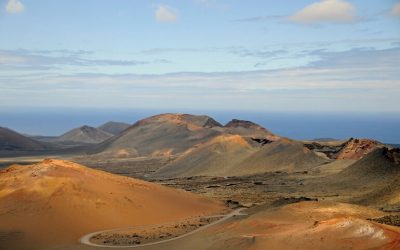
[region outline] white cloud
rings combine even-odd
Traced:
[[[164,5],[158,5],[155,12],[155,17],[157,21],[164,22],[172,22],[176,21],[178,17],[177,14],[176,10],[168,6]]]
[[[24,5],[18,0],[9,0],[5,7],[6,11],[10,13],[19,13],[24,11],[25,9]]]
[[[354,6],[344,0],[323,0],[319,2],[314,3],[304,8],[293,15],[289,19],[295,22],[302,23],[307,23],[330,22],[336,22],[340,23],[354,21],[356,18],[356,10]]]
[[[394,16],[400,17],[400,3],[396,3],[393,7],[390,13],[393,17]]]

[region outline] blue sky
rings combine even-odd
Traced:
[[[113,0],[76,0],[65,1],[43,0],[0,0],[0,107],[6,109],[30,107],[97,108],[146,108],[197,109],[311,112],[331,111],[340,112],[400,112],[400,1],[390,0],[379,1],[373,0],[285,0],[243,1],[213,0],[155,1]]]

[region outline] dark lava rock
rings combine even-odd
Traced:
[[[396,164],[400,164],[400,149],[398,148],[389,149],[385,147],[383,151],[383,154],[390,160]]]
[[[241,205],[238,201],[228,200],[224,203],[229,207],[232,208],[236,208],[241,207]]]
[[[380,218],[368,219],[368,220],[376,222],[383,224],[385,224],[395,226],[400,226],[400,215],[389,215]]]
[[[251,138],[252,140],[262,145],[263,146],[265,145],[274,142],[271,140],[269,140],[265,138]]]
[[[306,201],[318,201],[318,199],[316,198],[311,198],[300,196],[302,197],[289,197],[281,198],[273,202],[272,206],[281,206],[289,204],[301,202]]]

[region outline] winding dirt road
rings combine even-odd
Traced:
[[[248,215],[240,213],[246,208],[239,208],[226,215],[216,215],[210,217],[218,217],[223,216],[222,218],[216,221],[206,225],[198,228],[185,234],[172,238],[159,241],[138,245],[122,246],[118,246],[102,245],[93,243],[89,240],[95,235],[103,233],[110,233],[114,232],[129,229],[142,228],[145,226],[132,227],[126,228],[122,228],[107,230],[99,231],[87,234],[80,238],[79,241],[82,244],[94,247],[113,248],[136,248],[148,246],[152,245],[156,245],[165,243],[180,239],[196,233],[223,222],[235,216],[241,216]]]

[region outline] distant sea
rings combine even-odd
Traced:
[[[223,124],[234,118],[248,120],[255,122],[265,127],[274,133],[283,136],[295,139],[303,139],[326,138],[345,139],[350,137],[369,138],[378,140],[385,143],[400,144],[400,114],[376,113],[302,113],[276,112],[257,112],[235,111],[212,111],[169,110],[168,112],[173,112],[197,114],[207,114]],[[0,110],[0,126],[7,127],[24,134],[37,135],[45,135],[50,136],[59,135],[73,128],[83,125],[98,126],[108,121],[118,121],[132,124],[140,119],[153,115],[166,112],[165,110],[140,110],[118,109],[31,109],[10,109],[8,110],[4,108]]]

